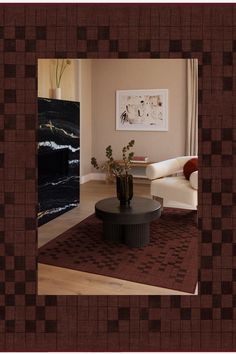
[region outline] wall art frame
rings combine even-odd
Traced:
[[[146,90],[116,90],[116,130],[136,131],[168,131],[168,89],[154,89],[150,90],[144,89]]]

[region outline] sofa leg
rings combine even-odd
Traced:
[[[163,198],[158,197],[156,196],[152,196],[153,200],[154,200],[158,201],[161,205],[161,211],[163,211]]]

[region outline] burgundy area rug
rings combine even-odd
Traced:
[[[140,283],[182,291],[190,293],[194,293],[197,281],[198,267],[197,255],[198,245],[198,232],[195,221],[196,215],[194,211],[165,208],[161,216],[161,218],[151,223],[151,237],[150,244],[142,248],[130,248],[123,244],[114,244],[102,240],[102,222],[92,215],[40,248],[39,253],[38,262],[61,267],[98,274]]]

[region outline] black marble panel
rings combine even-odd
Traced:
[[[79,193],[80,179],[79,175],[80,163],[80,106],[79,102],[42,98],[38,98],[38,119],[39,123],[38,136],[38,203],[39,207],[38,212],[38,226],[42,225],[69,210],[79,205]]]

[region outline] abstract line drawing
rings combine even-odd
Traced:
[[[154,131],[168,131],[168,89],[157,89],[155,90],[120,90],[116,91],[116,130],[131,130]]]

